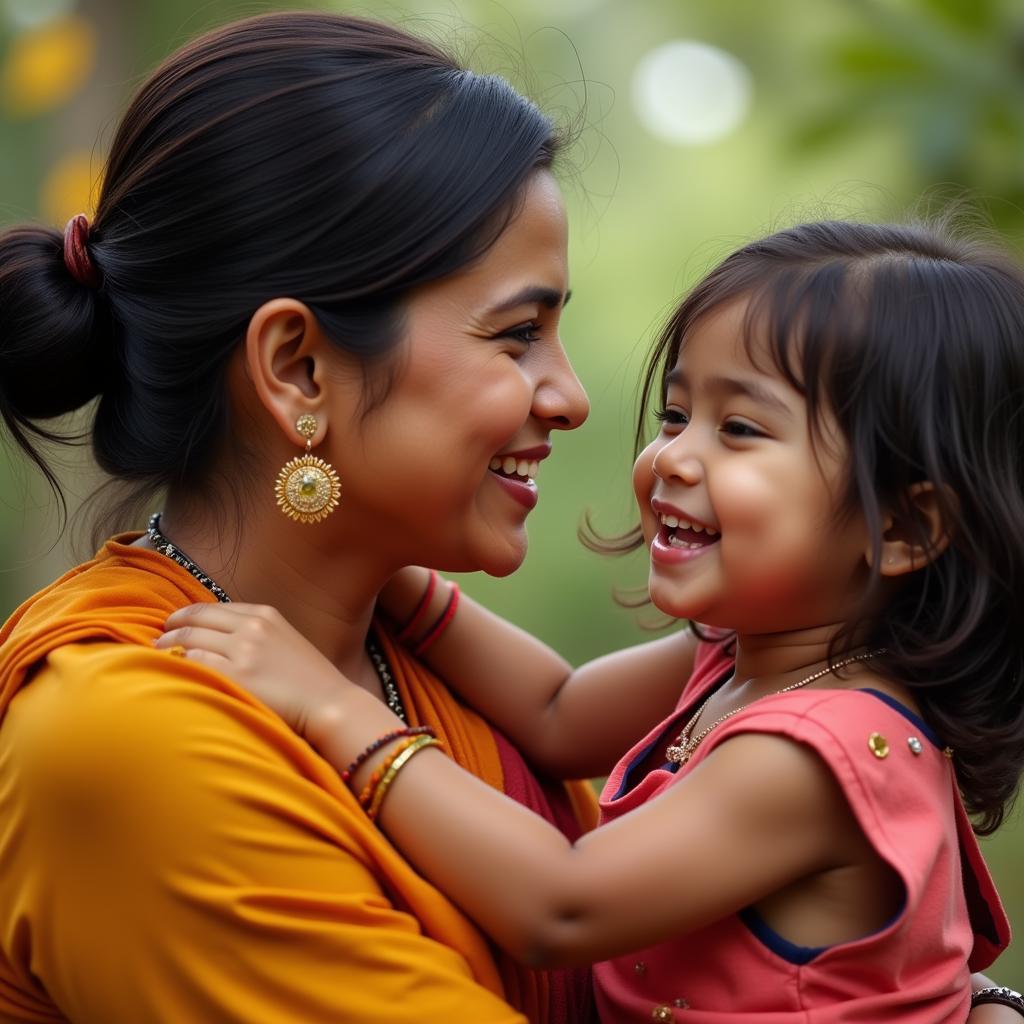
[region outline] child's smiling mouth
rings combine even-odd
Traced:
[[[661,528],[659,532],[659,539],[668,547],[694,550],[704,548],[716,542],[720,539],[716,529],[673,514],[660,513]]]

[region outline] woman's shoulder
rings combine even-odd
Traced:
[[[49,652],[26,684],[11,699],[0,730],[0,746],[11,754],[16,751],[33,763],[46,763],[50,775],[62,766],[78,778],[122,780],[136,768],[152,772],[162,765],[182,779],[193,767],[213,758],[223,759],[227,747],[256,749],[278,746],[287,738],[287,729],[275,730],[276,716],[228,680],[202,666],[141,644],[98,640],[63,644]]]

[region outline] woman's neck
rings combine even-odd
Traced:
[[[248,510],[241,519],[219,514],[219,509],[169,499],[160,523],[160,531],[193,560],[237,602],[272,605],[345,674],[353,678],[364,674],[366,661],[364,648],[377,594],[394,569],[366,545],[347,540],[332,523],[303,525],[288,523],[271,503],[267,509]]]

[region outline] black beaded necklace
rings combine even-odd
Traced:
[[[231,603],[231,598],[199,565],[161,533],[159,528],[161,513],[157,512],[152,515],[148,523],[147,536],[157,552],[169,558],[187,571],[222,603]],[[375,637],[370,633],[367,637],[365,646],[372,665],[380,681],[386,704],[390,710],[404,721],[408,721],[403,702],[385,655]]]

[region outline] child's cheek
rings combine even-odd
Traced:
[[[641,452],[634,465],[632,475],[633,490],[641,520],[641,524],[646,541],[650,543],[657,528],[657,523],[650,505],[654,484],[653,462],[658,450],[657,442],[653,442]]]

